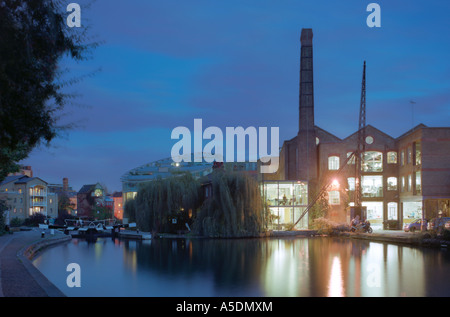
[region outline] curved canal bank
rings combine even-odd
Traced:
[[[41,236],[41,230],[35,229],[28,231],[20,231],[5,235],[0,237],[0,297],[64,297],[65,295],[53,284],[31,263],[31,259],[41,251],[50,246],[70,241],[72,237],[57,232],[53,235],[46,235],[43,239]]]

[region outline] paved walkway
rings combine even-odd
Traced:
[[[11,234],[7,234],[0,237],[0,297],[60,297],[65,295],[51,283],[48,280],[40,271],[35,268],[25,253],[30,245],[37,243],[50,243],[54,240],[62,238],[53,236],[42,238],[40,229],[33,229],[30,231],[21,231]]]

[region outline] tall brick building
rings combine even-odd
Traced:
[[[364,163],[362,167],[362,204],[367,207],[367,217],[375,228],[387,228],[388,219],[397,224],[398,229],[404,224],[418,218],[430,219],[439,215],[450,216],[450,127],[430,127],[420,124],[399,137],[394,138],[370,125],[365,127],[365,143]],[[332,134],[314,124],[313,46],[313,34],[311,29],[302,29],[301,36],[299,107],[299,128],[297,136],[284,142],[280,154],[280,165],[277,174],[264,175],[265,180],[292,181],[303,181],[308,183],[308,197],[310,202],[326,182],[333,180],[332,184],[327,193],[328,208],[327,215],[335,220],[347,221],[347,208],[354,202],[355,179],[355,161],[349,161],[340,174],[338,169],[344,164],[348,156],[357,149],[358,131],[343,139]],[[285,191],[288,199],[295,195]],[[275,207],[271,213],[280,212]],[[295,222],[295,215],[288,220]]]

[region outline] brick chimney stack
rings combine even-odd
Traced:
[[[313,53],[312,40],[313,36],[312,29],[302,29],[300,40],[301,44],[300,69],[299,105],[299,131],[314,130],[314,97],[313,74]]]
[[[68,178],[63,178],[63,191],[66,192],[67,192],[69,187]]]
[[[314,96],[313,73],[313,52],[312,41],[313,37],[312,28],[302,29],[300,40],[301,44],[300,61],[300,74],[299,97],[299,129],[297,138],[298,146],[297,144],[296,162],[297,168],[296,175],[296,179],[311,182],[317,178],[317,151],[314,118]]]

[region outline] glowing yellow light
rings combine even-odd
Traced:
[[[337,187],[339,187],[339,183],[337,179],[334,179],[332,182],[332,186]]]

